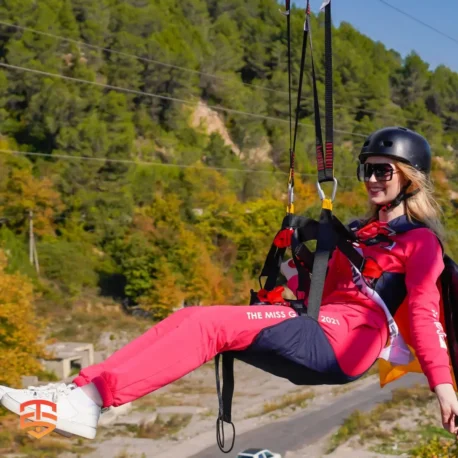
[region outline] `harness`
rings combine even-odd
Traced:
[[[337,189],[337,181],[333,172],[334,158],[333,92],[331,0],[325,0],[320,8],[325,10],[325,144],[323,140],[312,40],[310,17],[310,0],[306,4],[299,81],[293,134],[291,84],[291,0],[285,0],[285,11],[281,13],[286,17],[287,25],[288,57],[289,115],[289,128],[290,136],[289,154],[290,162],[288,182],[288,202],[286,215],[270,249],[259,279],[261,289],[257,292],[251,291],[250,305],[259,304],[270,304],[282,295],[276,287],[282,261],[287,248],[291,246],[294,261],[299,273],[299,283],[303,289],[310,277],[309,272],[313,272],[308,293],[309,303],[306,311],[300,301],[291,301],[290,305],[299,313],[306,313],[317,320],[325,282],[328,260],[338,241],[335,235],[335,226],[345,233],[345,227],[332,215],[332,205]],[[301,112],[301,100],[306,54],[308,42],[310,47],[315,119],[316,155],[318,181],[317,188],[322,204],[321,214],[318,221],[305,217],[294,215],[294,185],[295,153],[299,116]],[[216,429],[217,442],[221,451],[228,453],[232,450],[235,440],[235,428],[231,420],[231,407],[234,388],[234,377],[233,373],[234,355],[228,351],[223,358],[223,386],[221,394],[219,371],[220,354],[215,357],[215,370],[219,408]],[[229,450],[225,450],[224,422],[231,424],[234,434]],[[333,182],[331,198],[327,198],[321,186],[325,182]],[[316,249],[313,254],[303,243],[316,239]],[[352,251],[352,255],[361,265],[363,261],[357,252]],[[268,277],[263,285],[261,281],[262,277]]]
[[[325,143],[323,141],[310,22],[310,4],[308,0],[306,5],[299,85],[295,114],[294,133],[292,127],[291,72],[291,57],[290,0],[286,0],[286,8],[283,13],[287,19],[288,51],[290,145],[290,168],[288,180],[288,202],[286,215],[272,243],[259,277],[259,291],[250,290],[250,305],[263,305],[282,304],[292,308],[299,314],[317,320],[319,313],[330,256],[337,247],[349,260],[352,268],[354,282],[376,301],[388,306],[383,306],[388,322],[391,341],[396,343],[400,335],[393,317],[407,293],[396,296],[393,291],[405,290],[404,275],[384,272],[373,259],[364,257],[359,245],[382,244],[391,244],[394,235],[425,226],[417,222],[406,221],[394,229],[389,226],[383,228],[366,225],[362,229],[360,221],[346,226],[332,213],[337,187],[337,181],[333,173],[334,154],[333,131],[332,47],[331,0],[325,0],[321,8],[325,10]],[[307,45],[308,40],[310,45],[315,121],[317,176],[317,190],[322,203],[321,213],[318,220],[294,214],[294,180],[295,152],[299,115],[301,111],[301,95]],[[242,352],[227,352],[215,356],[215,372],[219,409],[216,424],[217,444],[222,452],[229,453],[233,448],[235,441],[235,427],[232,421],[232,401],[234,390],[234,358],[241,359]],[[453,309],[458,300],[458,267],[449,256],[444,255],[445,268],[441,278],[448,345],[455,376],[458,381],[458,310]],[[283,288],[277,284],[287,248],[291,250],[293,263],[298,273],[298,287],[296,298],[307,297],[309,302],[306,308],[302,299],[286,300],[282,297]],[[225,449],[224,422],[232,426],[233,436],[229,448]],[[323,374],[320,384],[339,384],[346,383],[330,374]],[[324,182],[332,182],[331,198],[326,196],[321,186]],[[303,385],[300,373],[301,367],[294,366],[295,376],[293,383]],[[316,248],[313,253],[305,244],[316,240]],[[221,390],[219,363],[221,356],[223,385]],[[272,355],[275,364],[279,357]],[[403,347],[394,345],[396,351]],[[371,229],[376,229],[372,235]]]

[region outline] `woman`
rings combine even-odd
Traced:
[[[369,271],[361,283],[361,275],[339,250],[335,251],[330,261],[319,321],[301,316],[285,305],[191,307],[179,310],[115,353],[102,363],[83,369],[71,385],[53,385],[37,389],[19,390],[3,389],[2,405],[18,414],[20,404],[31,399],[47,399],[57,403],[58,431],[94,438],[101,409],[121,405],[139,398],[180,378],[224,351],[238,351],[242,357],[245,351],[255,350],[268,363],[272,354],[301,364],[311,371],[306,384],[325,383],[328,376],[343,383],[359,378],[380,357],[397,366],[417,360],[439,402],[444,428],[453,433],[458,433],[453,417],[458,414],[458,404],[450,371],[449,358],[440,319],[440,296],[436,283],[444,267],[440,242],[441,232],[437,209],[430,188],[431,151],[426,139],[404,128],[387,128],[376,132],[367,139],[359,156],[358,179],[365,182],[372,210],[370,217],[356,229],[363,255],[374,260],[383,279],[380,289]],[[390,299],[382,288],[384,284],[399,284],[399,278],[404,286],[396,297]],[[292,275],[286,263],[283,269],[291,289],[296,290],[297,275]],[[415,230],[396,230],[410,224]],[[388,304],[391,299],[397,301],[394,309]],[[294,379],[294,374],[288,374],[287,378]]]

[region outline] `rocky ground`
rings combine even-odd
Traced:
[[[63,438],[54,433],[46,440],[31,442],[29,448],[22,447],[20,454],[2,453],[2,431],[0,431],[0,456],[10,457],[61,458],[141,458],[145,457],[166,458],[186,458],[197,454],[215,443],[215,421],[217,416],[218,402],[216,394],[214,362],[210,362],[182,379],[134,402],[128,406],[114,410],[103,415],[96,439],[92,441],[75,438]],[[421,386],[406,392],[398,393],[390,403],[381,404],[369,413],[352,415],[341,428],[337,427],[327,436],[301,450],[287,453],[284,458],[326,457],[333,458],[357,457],[362,458],[388,457],[393,455],[404,456],[417,444],[435,434],[441,434],[439,412],[435,401],[427,386]],[[233,418],[238,434],[252,430],[262,425],[280,420],[299,412],[299,410],[316,411],[335,402],[339,397],[346,396],[377,381],[377,375],[371,375],[350,385],[339,387],[324,386],[314,387],[298,387],[285,380],[270,375],[236,360],[235,369],[236,376],[233,409]],[[17,433],[17,417],[13,417],[9,424],[11,434]],[[112,351],[110,339],[102,337],[108,354]],[[235,457],[238,450],[234,450],[228,457]]]
[[[215,387],[214,364],[210,363],[173,384],[134,402],[129,413],[120,415],[108,425],[101,426],[96,441],[85,441],[93,450],[83,456],[86,458],[135,458],[149,457],[164,458],[189,457],[215,443],[215,422],[218,406]],[[236,366],[236,388],[234,397],[233,416],[238,434],[255,429],[261,425],[279,420],[298,412],[298,409],[317,410],[334,402],[339,397],[372,384],[377,381],[377,375],[367,377],[351,385],[343,387],[297,387],[282,379],[277,378],[237,361]],[[385,457],[402,454],[398,444],[403,439],[391,434],[392,429],[413,430],[417,427],[421,409],[395,405],[387,407],[377,414],[383,419],[368,416],[365,421],[376,423],[377,427],[355,424],[354,428],[361,429],[361,433],[346,433],[336,441],[335,450],[331,450],[333,439],[339,428],[318,442],[296,452],[288,452],[284,458],[327,457],[331,458],[357,456],[361,458]],[[77,458],[73,452],[61,456],[65,458]],[[387,438],[380,434],[379,425],[386,430]],[[432,405],[427,408],[436,414],[437,407]],[[438,420],[434,413],[429,420]],[[226,456],[236,456],[235,451]],[[375,446],[378,452],[372,451]]]

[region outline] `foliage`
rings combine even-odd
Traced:
[[[429,440],[426,444],[422,444],[410,451],[410,455],[414,458],[427,458],[454,457],[458,456],[458,449],[456,444],[449,437],[448,441],[443,438],[437,437],[432,438],[434,439]]]
[[[20,375],[32,375],[40,371],[41,367],[37,359],[45,356],[43,344],[39,339],[44,330],[45,323],[36,315],[33,302],[34,298],[32,284],[22,275],[17,273],[11,274],[6,273],[7,258],[4,252],[0,250],[0,384],[15,386],[20,385]]]
[[[149,308],[160,319],[182,303],[244,303],[259,274],[273,236],[285,213],[289,156],[288,93],[286,25],[275,0],[91,1],[85,0],[28,0],[0,6],[3,20],[27,29],[1,25],[0,54],[4,63],[71,78],[65,79],[6,68],[0,69],[0,239],[11,260],[7,272],[22,272],[43,283],[52,282],[66,295],[75,296],[99,286],[100,293],[128,299]],[[434,176],[447,230],[446,250],[458,257],[457,179],[456,152],[458,148],[458,75],[442,65],[433,70],[414,52],[405,58],[364,36],[345,21],[334,29],[335,173],[340,182],[334,211],[345,222],[365,212],[365,189],[354,179],[356,158],[363,136],[376,128],[396,124],[413,128],[427,136],[435,149]],[[296,150],[296,211],[316,217],[320,208],[316,188],[314,121],[311,80],[306,76]],[[291,15],[293,88],[298,86],[304,11],[295,6]],[[312,15],[319,95],[324,102],[323,14]],[[27,261],[27,241],[31,211],[42,272],[38,280]],[[8,151],[30,152],[31,156],[7,155]],[[310,59],[306,59],[306,75],[311,75]]]
[[[96,262],[95,255],[91,251],[91,247],[77,242],[70,243],[64,239],[44,239],[38,246],[40,267],[48,279],[56,281],[63,289],[64,292],[74,295],[81,292],[81,287],[96,287],[98,280],[96,272]]]
[[[8,258],[8,262],[4,272],[11,273],[19,272],[36,281],[36,275],[34,267],[30,264],[28,251],[25,238],[17,236],[15,233],[6,227],[2,227],[0,230],[0,248],[4,251]]]
[[[33,219],[34,227],[34,232],[38,235],[52,234],[54,230],[54,219],[63,207],[59,194],[53,187],[52,179],[45,177],[38,179],[32,175],[31,164],[24,160],[20,168],[12,167],[9,170],[9,175],[6,180],[2,182],[2,191],[0,191],[0,210],[8,222],[8,226],[17,230],[18,232],[23,233],[28,229],[29,223],[29,215],[35,214]]]

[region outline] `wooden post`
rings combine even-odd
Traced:
[[[40,272],[36,247],[34,235],[33,224],[33,213],[30,209],[29,214],[29,259],[31,264],[35,267],[37,274],[41,273]]]
[[[29,260],[32,266],[34,263],[34,256],[33,241],[34,243],[33,236],[33,214],[32,210],[29,210]]]
[[[33,246],[34,254],[34,259],[35,267],[38,275],[39,273],[40,275],[40,270],[39,265],[37,252],[36,248],[35,239],[34,242]]]

